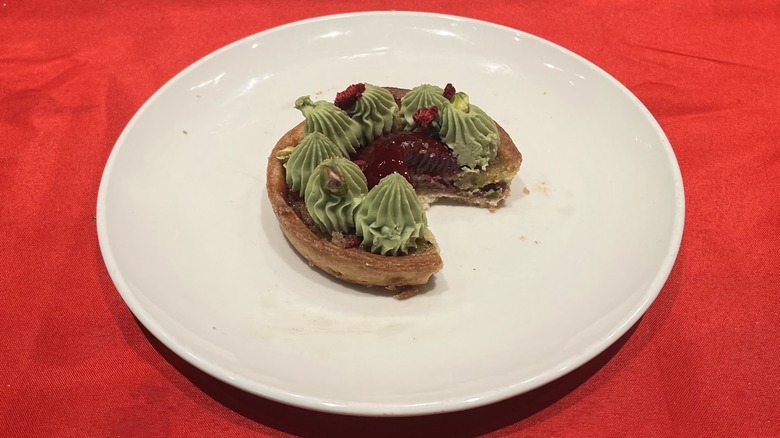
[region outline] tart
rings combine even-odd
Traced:
[[[375,86],[361,83],[352,85],[337,95],[335,101],[312,101],[309,96],[300,97],[294,105],[303,113],[305,120],[286,132],[273,148],[267,163],[267,190],[273,210],[288,241],[312,265],[346,282],[392,289],[423,285],[444,266],[435,240],[428,227],[425,209],[438,199],[445,198],[469,205],[496,210],[509,195],[511,181],[520,168],[522,157],[508,133],[483,111],[450,84],[443,88],[427,84],[411,89]]]

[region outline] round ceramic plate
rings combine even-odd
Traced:
[[[681,240],[684,206],[682,181],[672,148],[653,117],[629,91],[603,71],[567,50],[520,31],[470,19],[421,13],[385,12],[323,17],[275,28],[229,45],[192,65],[166,84],[139,110],[119,138],[108,161],[98,195],[97,220],[100,245],[109,272],[125,302],[141,322],[168,347],[205,372],[242,389],[278,401],[317,410],[364,415],[407,415],[452,411],[483,405],[528,391],[565,374],[603,351],[637,321],[660,291],[672,267]],[[424,83],[453,84],[509,131],[525,158],[507,204],[497,211],[451,205],[434,205],[428,212],[429,224],[439,243],[445,266],[418,296],[400,302],[382,290],[356,287],[335,280],[308,265],[285,240],[269,204],[265,188],[265,160],[279,136],[303,119],[292,105],[301,94],[324,100],[356,81],[409,88]]]

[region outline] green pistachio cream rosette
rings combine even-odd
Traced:
[[[414,113],[420,108],[428,108],[435,105],[441,110],[443,106],[451,104],[443,95],[444,90],[440,87],[428,84],[424,84],[411,89],[401,100],[401,106],[400,113],[405,129],[410,131],[417,128],[417,124],[413,118]]]
[[[365,89],[352,107],[345,111],[349,116],[360,124],[363,139],[366,143],[371,141],[376,137],[383,135],[392,131],[394,126],[395,117],[398,107],[393,96],[387,89],[365,83]]]
[[[345,156],[354,153],[360,146],[361,129],[360,125],[343,111],[332,103],[324,100],[312,101],[309,96],[302,96],[295,101],[295,108],[301,111],[305,118],[304,133],[319,132],[325,135],[341,148]]]
[[[301,196],[304,196],[306,187],[311,174],[315,167],[328,158],[339,157],[347,157],[341,149],[325,135],[316,131],[305,135],[299,145],[293,149],[285,164],[286,172],[286,181],[289,188],[297,193]]]
[[[305,198],[305,205],[312,219],[321,231],[330,235],[334,232],[348,232],[354,228],[354,220],[355,212],[368,191],[365,177],[359,167],[348,159],[343,157],[333,157],[325,160],[314,168],[306,185]]]
[[[458,92],[453,97],[452,103],[440,108],[439,120],[440,125],[439,132],[441,138],[452,150],[457,159],[459,165],[469,167],[473,169],[479,168],[484,169],[490,161],[496,156],[498,149],[498,132],[495,122],[482,110],[476,106],[468,104],[468,96],[464,93]]]
[[[409,250],[417,246],[417,239],[422,237],[427,227],[427,221],[423,207],[413,188],[404,177],[397,173],[392,173],[384,178],[374,187],[367,194],[358,208],[355,217],[356,234],[363,238],[361,246],[373,253],[384,255],[391,255],[408,254]]]

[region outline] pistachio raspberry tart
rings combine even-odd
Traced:
[[[425,284],[443,265],[433,236],[428,228],[425,210],[429,204],[443,198],[494,210],[509,196],[511,181],[519,169],[522,159],[510,136],[489,116],[449,83],[445,88],[424,84],[411,90],[358,83],[337,94],[334,103],[325,100],[313,101],[307,95],[296,100],[295,107],[301,111],[305,120],[287,132],[277,143],[268,159],[267,186],[270,201],[284,234],[297,251],[313,265],[340,279],[357,284],[382,286],[391,289]]]

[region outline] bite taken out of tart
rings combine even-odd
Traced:
[[[338,278],[352,283],[413,291],[444,266],[437,245],[428,227],[425,209],[438,199],[445,198],[469,205],[496,210],[510,194],[510,185],[522,162],[522,156],[507,132],[480,108],[470,103],[467,93],[459,92],[450,84],[444,87],[424,84],[410,90],[358,83],[337,94],[334,102],[302,96],[294,103],[306,119],[282,136],[269,156],[267,166],[267,191],[273,210],[288,241],[312,265]]]

